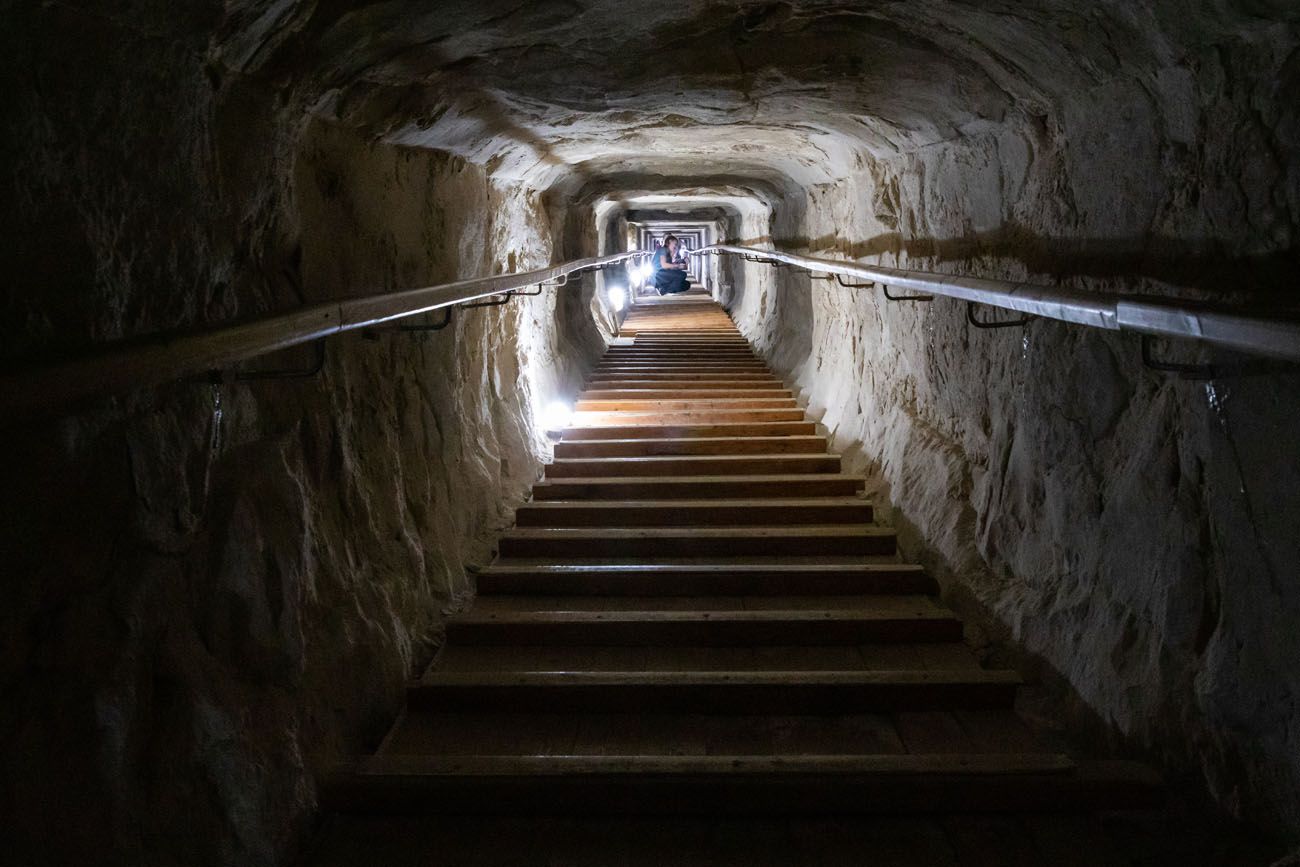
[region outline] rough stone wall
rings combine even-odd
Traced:
[[[602,340],[590,321],[591,288],[574,285],[506,306],[463,312],[445,332],[332,339],[321,374],[313,379],[230,384],[182,383],[107,400],[68,418],[2,428],[5,485],[0,486],[0,553],[6,588],[0,619],[0,837],[7,864],[279,864],[302,843],[314,809],[316,776],[330,764],[372,748],[400,707],[403,684],[433,653],[444,614],[471,589],[465,566],[486,562],[494,538],[534,479],[546,445],[534,419],[551,395],[571,393]],[[224,322],[327,298],[547,265],[563,219],[526,188],[493,184],[481,168],[435,152],[376,145],[305,116],[290,90],[203,64],[207,18],[166,15],[123,18],[55,5],[7,12],[25,43],[5,39],[15,112],[7,118],[5,247],[0,329],[6,359],[58,353],[151,331]],[[312,359],[305,347],[248,367],[302,366]],[[61,63],[61,48],[78,45],[78,63]]]
[[[1038,320],[1022,330],[979,331],[968,326],[960,302],[887,303],[877,290],[849,290],[782,271],[778,289],[750,280],[734,309],[737,321],[794,380],[853,464],[876,474],[910,553],[945,579],[947,596],[984,614],[985,625],[1056,672],[1110,733],[1163,762],[1174,777],[1203,782],[1219,804],[1236,815],[1300,837],[1300,666],[1300,570],[1300,456],[1300,374],[1290,373],[1189,382],[1142,367],[1137,339]],[[1292,290],[1300,212],[1300,128],[1291,94],[1299,89],[1294,32],[1265,29],[1252,37],[1192,54],[1141,77],[1122,75],[1068,95],[1054,112],[876,161],[776,212],[773,234],[779,246],[934,271],[1030,279],[1088,288],[1229,297]],[[1173,343],[1159,350],[1186,361],[1196,354]]]

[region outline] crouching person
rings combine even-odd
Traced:
[[[679,255],[680,241],[673,235],[669,234],[665,238],[662,246],[656,251],[652,261],[653,283],[659,295],[684,293],[692,286],[686,276],[687,266],[684,258]]]

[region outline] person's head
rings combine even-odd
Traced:
[[[664,237],[663,246],[675,254],[679,247],[680,243],[678,238],[675,235],[669,234]]]

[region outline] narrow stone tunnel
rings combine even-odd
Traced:
[[[15,864],[274,864],[355,862],[420,863],[1275,864],[1300,845],[1300,381],[1294,366],[1192,340],[1155,339],[1041,317],[1004,329],[972,324],[1016,314],[834,280],[810,270],[722,255],[691,258],[705,296],[679,303],[717,304],[853,476],[865,478],[875,524],[896,536],[899,559],[922,566],[982,669],[1018,672],[1017,717],[1071,755],[1138,761],[1164,779],[1165,806],[1084,819],[840,815],[796,825],[785,818],[455,816],[381,821],[341,842],[322,796],[335,769],[377,750],[477,589],[555,451],[549,408],[575,399],[636,314],[611,299],[623,271],[589,272],[498,305],[431,312],[191,373],[97,393],[89,377],[76,404],[5,414],[0,637],[0,841]],[[15,395],[33,372],[161,335],[188,334],[387,292],[525,272],[630,251],[670,226],[699,246],[723,244],[845,263],[1295,316],[1300,196],[1300,11],[1293,2],[854,2],[548,2],[127,4],[6,2],[2,58],[8,94],[0,343],[5,389]]]

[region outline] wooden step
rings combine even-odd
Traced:
[[[586,388],[607,387],[622,382],[648,382],[664,389],[677,385],[689,385],[696,382],[734,382],[769,389],[780,389],[785,386],[784,381],[769,370],[672,370],[645,369],[641,370],[593,370],[586,381]]]
[[[748,349],[719,349],[715,350],[687,349],[652,349],[633,347],[615,347],[601,357],[599,363],[605,365],[681,363],[752,365],[766,366],[765,360]]]
[[[629,400],[648,401],[751,400],[768,400],[772,399],[793,400],[793,391],[783,388],[698,388],[691,386],[630,387],[621,384],[584,389],[579,398],[579,406],[588,401],[616,401]]]
[[[895,531],[868,525],[835,525],[830,526],[774,527],[713,527],[579,528],[516,528],[506,532],[499,541],[499,550],[502,557],[566,557],[586,559],[612,557],[770,556],[775,555],[808,556],[885,555],[895,553]]]
[[[658,645],[735,646],[787,645],[818,646],[910,642],[950,642],[962,640],[962,624],[955,616],[930,604],[891,606],[881,610],[848,610],[618,611],[471,611],[447,621],[447,641],[457,645],[511,645],[630,646]]]
[[[732,358],[757,359],[758,357],[750,347],[741,345],[727,347],[721,346],[682,345],[668,346],[651,346],[644,344],[637,344],[630,346],[611,346],[602,358],[615,359],[631,357],[640,358]]]
[[[743,374],[760,374],[770,376],[774,375],[768,367],[760,362],[699,362],[684,360],[681,361],[647,362],[624,361],[600,362],[592,372],[597,375],[618,375],[625,376],[661,373],[670,374],[707,373],[715,378]]]
[[[642,355],[604,357],[598,363],[597,370],[646,368],[663,370],[669,372],[682,367],[697,367],[707,369],[732,369],[738,372],[769,372],[766,363],[757,357],[736,356],[732,357],[705,357],[695,358],[683,355],[665,354],[661,356]]]
[[[744,341],[745,339],[733,324],[728,321],[720,324],[724,327],[702,328],[697,329],[683,328],[671,330],[646,328],[641,330],[636,339],[652,341],[691,340],[735,340]]]
[[[516,525],[522,527],[578,527],[729,526],[829,524],[867,524],[873,520],[872,505],[860,497],[822,498],[784,498],[751,502],[731,500],[673,500],[604,502],[547,500],[523,504],[515,512]]]
[[[575,404],[574,409],[579,412],[646,412],[662,414],[674,412],[706,412],[715,410],[798,409],[798,404],[792,396],[763,397],[732,397],[709,395],[694,397],[653,397],[647,398],[627,397],[612,399],[593,398],[584,394]]]
[[[508,672],[552,671],[623,672],[651,671],[663,676],[673,672],[725,671],[765,672],[882,671],[919,670],[978,671],[979,665],[970,649],[962,642],[927,643],[891,642],[853,645],[765,645],[749,646],[664,644],[660,645],[566,645],[562,644],[482,645],[445,645],[439,653],[434,667],[441,673],[487,672],[496,676]],[[909,742],[934,750],[935,738],[953,735],[951,728],[940,728],[929,717],[911,716],[900,718]],[[511,597],[494,597],[498,601],[516,601]],[[654,600],[627,600],[642,603]]]
[[[554,456],[558,459],[612,457],[633,457],[690,455],[765,454],[826,454],[827,441],[824,436],[806,435],[801,436],[714,437],[643,439],[579,440],[566,438],[554,445]]]
[[[481,756],[543,756],[626,755],[651,756],[749,756],[955,754],[1049,754],[1057,751],[1041,741],[1013,710],[976,711],[765,715],[688,713],[594,714],[500,712],[456,713],[420,710],[403,716],[380,750],[387,755]],[[932,730],[946,732],[950,737],[913,744],[910,735],[918,718],[928,719]]]
[[[647,380],[610,380],[599,382],[589,382],[586,387],[587,393],[601,391],[670,391],[677,390],[695,393],[720,392],[726,394],[751,395],[757,391],[757,396],[773,396],[765,392],[775,392],[793,393],[778,380],[772,377],[771,381],[753,380],[688,380],[679,382],[675,381]]]
[[[655,342],[688,341],[708,341],[712,340],[733,341],[748,343],[735,327],[716,329],[681,329],[672,331],[647,329],[641,330],[635,339],[639,341]]]
[[[687,455],[593,458],[558,458],[545,467],[545,476],[549,479],[572,478],[655,476],[787,475],[817,473],[837,474],[842,467],[839,455],[821,454],[743,454],[739,455]]]
[[[428,672],[408,690],[408,704],[414,708],[450,711],[505,710],[563,712],[613,712],[804,713],[828,713],[1010,708],[1020,679],[1014,672],[976,669],[958,672],[928,671],[808,671],[786,672],[752,671],[593,672],[581,671],[543,672]]]
[[[752,346],[742,337],[706,339],[688,338],[679,339],[647,338],[638,335],[633,341],[630,347],[620,347],[649,351],[681,351],[685,352],[704,351],[742,351],[754,354]]]
[[[336,770],[324,782],[321,797],[324,809],[347,813],[442,814],[697,816],[983,813],[1136,809],[1158,805],[1162,799],[1159,777],[1133,762],[1101,762],[1078,764],[1058,754],[971,754],[777,757],[709,756],[671,757],[610,756],[600,757],[478,757],[382,756]]]
[[[574,412],[572,425],[581,428],[594,426],[617,427],[661,425],[741,423],[759,423],[806,420],[804,410],[796,407],[780,409],[714,409],[650,411]]]
[[[659,343],[735,343],[750,346],[749,342],[738,332],[734,330],[727,332],[714,332],[710,334],[689,332],[662,332],[642,331],[634,339],[636,346],[646,342],[650,344]]]
[[[598,366],[591,371],[589,385],[605,381],[654,379],[684,381],[694,378],[708,380],[755,380],[779,383],[779,378],[767,368],[755,366],[735,366],[696,364],[683,365],[632,365]]]
[[[574,477],[544,480],[534,485],[533,494],[534,500],[557,500],[592,499],[606,500],[629,499],[635,500],[736,498],[850,496],[863,488],[864,481],[861,477],[827,473],[806,475],[635,477]]]
[[[625,351],[612,351],[603,356],[600,363],[606,365],[621,365],[625,364],[650,365],[665,363],[734,364],[765,364],[763,360],[747,350],[740,351],[724,350],[663,350],[633,349],[629,348]]]
[[[970,649],[962,641],[919,644],[909,642],[876,643],[853,645],[763,645],[751,646],[662,644],[658,645],[446,645],[437,656],[436,669],[443,673],[487,672],[496,676],[508,672],[552,671],[627,672],[651,671],[664,676],[672,672],[733,671],[778,673],[925,670],[976,671],[980,668]],[[931,744],[936,736],[946,734],[926,717],[906,717],[908,742]]]
[[[686,383],[709,382],[719,382],[727,384],[769,383],[780,386],[782,380],[769,372],[737,372],[720,374],[680,372],[649,371],[644,373],[634,373],[625,375],[595,372],[590,377],[588,385],[605,382],[682,382]]]
[[[901,564],[652,565],[567,564],[525,565],[502,559],[477,575],[478,594],[646,596],[715,596],[748,595],[757,596],[867,594],[937,594],[938,586],[919,565]]]
[[[563,440],[630,439],[673,439],[703,437],[715,438],[720,437],[812,435],[816,432],[816,423],[803,419],[794,421],[768,422],[719,422],[598,426],[575,424],[566,428],[563,433]]]

